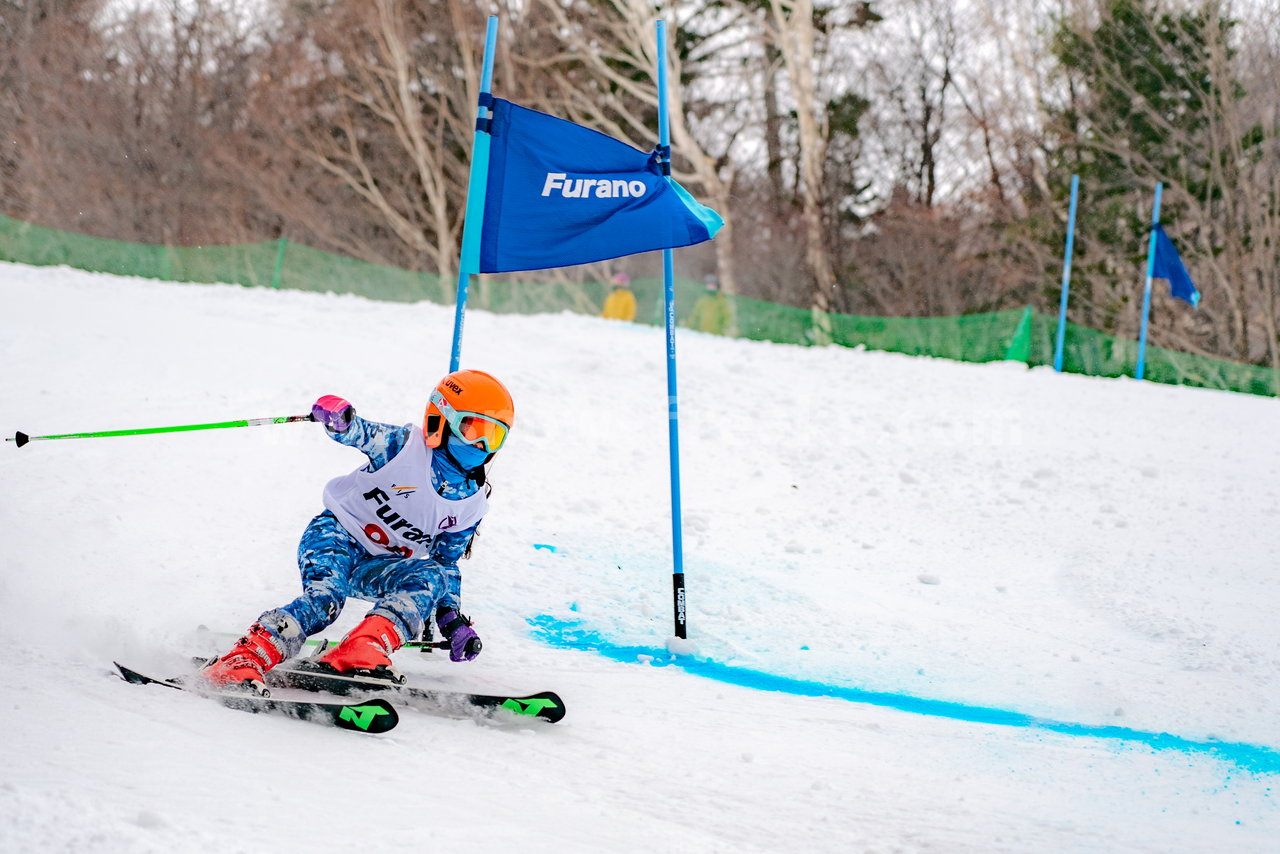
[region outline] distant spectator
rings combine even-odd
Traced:
[[[605,301],[601,316],[608,319],[616,319],[629,322],[634,320],[637,309],[636,298],[630,287],[630,277],[625,273],[616,273],[611,280],[613,289]]]
[[[731,326],[731,312],[728,300],[721,290],[717,277],[713,275],[707,275],[704,279],[705,292],[698,300],[689,319],[689,326],[703,332],[721,335],[726,334]]]

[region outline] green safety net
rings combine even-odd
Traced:
[[[39,226],[0,216],[0,260],[36,265],[64,265],[80,269],[172,281],[230,284],[352,294],[380,300],[454,304],[455,283],[434,275],[363,262],[286,240],[230,246],[169,247],[107,240]],[[1053,365],[1058,320],[1028,308],[953,317],[912,318],[817,315],[811,311],[747,298],[713,294],[694,281],[676,279],[676,316],[678,324],[714,334],[800,345],[831,344],[974,362],[1013,360],[1032,366]],[[472,277],[467,306],[499,313],[559,313],[599,314],[610,287],[602,282],[529,284],[509,275]],[[1148,346],[1144,377],[1151,381],[1272,396],[1280,394],[1280,371]],[[1134,376],[1138,343],[1068,323],[1065,333],[1063,371],[1105,377]],[[644,278],[633,283],[638,307],[635,322],[656,325],[665,323],[662,281]]]

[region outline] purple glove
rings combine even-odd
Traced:
[[[345,399],[332,395],[321,396],[313,405],[312,416],[314,420],[323,424],[328,431],[335,433],[343,433],[350,427],[355,415],[354,407]]]
[[[470,620],[456,611],[450,609],[437,612],[437,623],[441,632],[450,643],[450,659],[455,662],[470,661],[478,656],[482,648],[481,640],[472,627]]]

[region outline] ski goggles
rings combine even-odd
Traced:
[[[457,410],[451,406],[443,394],[437,390],[432,392],[430,401],[441,413],[454,434],[467,443],[479,446],[491,453],[495,452],[503,446],[510,426],[495,418],[480,413]]]

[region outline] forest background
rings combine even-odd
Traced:
[[[671,27],[671,133],[676,177],[727,224],[713,243],[680,253],[688,274],[717,274],[726,292],[824,312],[893,316],[955,315],[1026,306],[1057,313],[1071,176],[1081,179],[1069,317],[1073,322],[1123,337],[1137,337],[1154,184],[1165,184],[1162,218],[1204,297],[1197,311],[1155,289],[1149,341],[1170,349],[1280,368],[1280,0],[685,0],[675,3],[628,0],[0,0],[0,213],[36,224],[119,240],[172,245],[216,245],[287,239],[368,261],[452,278],[456,273],[486,16],[501,16],[494,94],[589,125],[649,151],[657,140],[654,21],[665,18]],[[619,268],[643,276],[656,261],[643,256],[609,264],[521,274],[522,280],[602,281]]]

